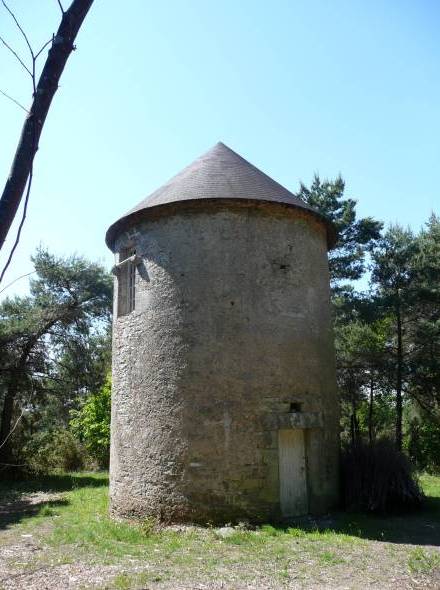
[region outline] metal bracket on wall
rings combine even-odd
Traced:
[[[112,274],[117,275],[118,273],[126,264],[131,263],[135,265],[139,265],[142,261],[142,258],[136,254],[133,255],[114,265],[111,270]]]

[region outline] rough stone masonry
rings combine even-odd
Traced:
[[[264,521],[322,512],[336,503],[338,495],[338,408],[330,311],[327,251],[335,239],[331,225],[303,202],[220,142],[110,227],[106,242],[116,255],[113,342],[113,388],[110,480],[111,513],[119,517],[152,517],[169,522],[233,522],[241,520]]]

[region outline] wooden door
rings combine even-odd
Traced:
[[[308,504],[306,470],[304,429],[284,429],[279,431],[279,471],[280,493],[280,500],[282,515],[287,517],[307,514],[308,510]]]

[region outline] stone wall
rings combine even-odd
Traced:
[[[326,235],[324,225],[306,213],[273,204],[240,206],[206,203],[191,210],[188,206],[143,222],[117,239],[116,252],[134,246],[141,261],[137,268],[135,311],[123,316],[115,313],[113,340],[113,389],[111,467],[111,512],[119,516],[151,516],[170,521],[230,522],[238,519],[265,520],[280,517],[278,469],[278,430],[288,425],[305,428],[309,503],[311,513],[325,510],[337,500],[338,476],[338,408],[330,314]]]

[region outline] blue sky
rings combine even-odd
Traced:
[[[302,0],[170,0],[161,3],[148,0],[96,0],[77,40],[77,50],[69,60],[45,126],[35,164],[34,184],[22,240],[3,284],[32,269],[29,257],[40,242],[58,254],[80,253],[111,266],[112,258],[104,243],[105,230],[113,221],[220,139],[290,190],[297,190],[300,179],[309,184],[314,172],[331,179],[341,172],[347,183],[347,195],[358,199],[358,213],[419,229],[433,210],[440,212],[438,177],[440,149],[440,4],[433,0]],[[56,0],[9,0],[36,47],[55,31],[59,17]],[[25,113],[0,95],[0,181],[5,183]],[[0,88],[28,106],[30,99],[30,81],[11,56],[0,47]],[[25,48],[6,14],[0,11],[0,33],[25,55]],[[26,290],[26,278],[7,290],[8,295]],[[5,259],[6,249],[0,253],[0,263]]]

